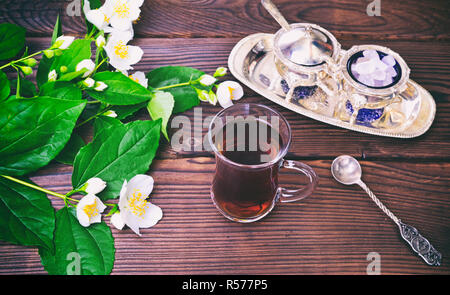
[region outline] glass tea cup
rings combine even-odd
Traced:
[[[215,155],[216,167],[211,189],[211,198],[218,210],[227,218],[233,221],[247,223],[256,221],[267,215],[274,207],[277,202],[292,202],[306,198],[313,192],[318,182],[318,177],[312,168],[300,162],[284,159],[291,142],[291,129],[285,118],[278,112],[266,106],[258,104],[236,104],[220,112],[212,119],[208,132],[208,137],[211,148]],[[307,176],[308,182],[305,186],[295,189],[287,189],[279,186],[278,179],[280,167],[290,169]]]

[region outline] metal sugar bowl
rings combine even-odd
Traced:
[[[396,128],[403,129],[416,119],[420,106],[420,101],[417,89],[409,81],[410,69],[400,55],[386,47],[374,45],[360,45],[351,47],[348,51],[342,51],[339,60],[339,66],[340,70],[338,76],[340,92],[339,102],[334,116],[343,121],[378,128]]]
[[[275,64],[278,71],[281,76],[287,84],[289,90],[286,96],[288,101],[292,101],[294,90],[298,87],[312,87],[317,86],[321,88],[327,95],[332,96],[337,94],[337,90],[333,76],[333,70],[340,54],[340,45],[332,34],[323,28],[317,25],[306,23],[291,24],[289,30],[281,29],[274,36],[274,47]]]

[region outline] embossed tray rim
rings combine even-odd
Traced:
[[[228,67],[233,76],[241,82],[259,94],[275,103],[295,112],[310,118],[335,126],[363,133],[381,136],[399,138],[412,138],[417,137],[425,133],[432,126],[436,111],[436,105],[434,99],[428,91],[411,79],[408,81],[413,84],[419,91],[419,96],[422,100],[419,112],[415,121],[406,129],[400,132],[387,129],[380,129],[357,125],[353,125],[335,118],[327,117],[304,108],[301,106],[288,102],[285,99],[253,82],[245,75],[244,60],[252,48],[260,41],[264,38],[273,38],[273,34],[261,33],[257,33],[248,36],[239,41],[234,47],[231,52],[228,59]],[[245,57],[240,60],[237,59],[241,56]],[[245,54],[241,55],[244,49]],[[274,71],[277,71],[274,66]]]

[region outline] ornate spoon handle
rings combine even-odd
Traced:
[[[429,241],[420,234],[417,229],[409,225],[402,223],[400,220],[398,224],[401,235],[405,241],[407,241],[411,247],[428,265],[439,266],[441,265],[442,256],[440,252],[439,252],[431,245]]]
[[[399,219],[386,207],[384,205],[367,186],[364,182],[360,181],[357,184],[362,188],[377,205],[380,209],[394,221],[399,227],[400,232],[402,237],[419,256],[429,265],[437,266],[441,265],[442,255],[432,246],[430,242],[419,233],[417,229],[411,226],[404,223]]]

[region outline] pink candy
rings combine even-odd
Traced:
[[[389,55],[384,56],[381,60],[377,51],[375,50],[363,50],[363,57],[359,57],[356,62],[351,65],[351,71],[354,77],[360,82],[368,86],[375,87],[383,87],[389,85],[393,82],[393,77],[397,76],[397,73],[394,67],[396,63],[395,59]]]

